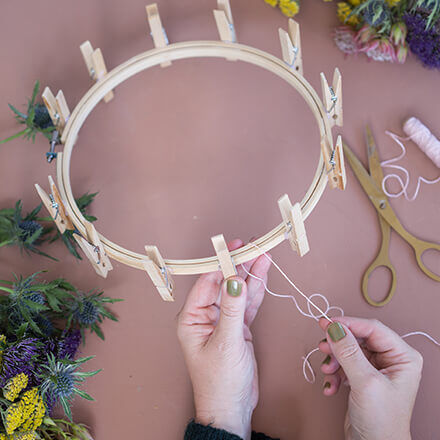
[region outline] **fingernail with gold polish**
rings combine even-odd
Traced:
[[[339,322],[332,322],[328,327],[327,331],[333,342],[336,342],[342,339],[346,336],[346,332],[342,326]]]
[[[325,338],[321,340],[320,343],[324,343],[327,342],[327,338]]]
[[[325,365],[323,364],[327,365],[329,364],[331,360],[331,356],[330,355],[326,355],[328,356],[323,360],[322,364]]]
[[[237,280],[233,280],[228,280],[227,283],[227,290],[228,294],[234,297],[237,297],[241,295],[242,291],[242,284]]]
[[[330,382],[325,382],[324,387],[323,385],[323,389],[329,389],[331,386]]]

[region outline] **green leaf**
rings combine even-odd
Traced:
[[[25,334],[29,324],[26,322],[22,324],[21,324],[17,331],[16,332],[16,336],[18,340],[22,339],[24,335]]]
[[[21,112],[17,109],[11,104],[8,104],[9,108],[15,113],[15,115],[24,120],[28,119],[27,118],[27,115]]]
[[[43,424],[51,426],[56,426],[56,424],[50,417],[46,416],[45,416],[43,420]]]
[[[92,356],[84,357],[85,358],[80,358],[74,361],[69,361],[69,363],[78,364],[76,365],[82,364],[94,358],[95,357],[93,354]]]
[[[31,129],[27,128],[5,139],[0,141],[0,144],[3,144],[10,141],[20,137],[27,134],[30,130]]]
[[[86,378],[91,377],[97,374],[103,370],[101,369],[98,370],[90,372],[81,372],[75,371],[73,374],[74,376],[82,378]]]
[[[28,111],[29,114],[31,110],[34,109],[35,104],[35,100],[39,91],[40,83],[39,85],[39,80],[36,80],[36,81],[34,85],[32,96],[29,102]],[[33,121],[33,118],[32,119]]]
[[[54,280],[54,282],[56,281],[58,286],[65,290],[75,292],[78,290],[75,287],[64,279],[63,278],[59,278],[59,279]]]
[[[61,309],[59,306],[60,302],[56,296],[52,295],[47,295],[46,298],[50,308],[56,312],[61,313]]]
[[[103,333],[100,327],[95,323],[91,325],[91,330],[95,332],[100,339],[105,340],[104,334]]]
[[[31,310],[38,312],[40,312],[50,310],[47,306],[40,304],[28,299],[24,298],[22,300],[24,304],[28,306]]]
[[[42,207],[42,206],[41,202],[36,208],[26,215],[25,220],[35,220],[37,215],[40,211]]]
[[[60,237],[70,253],[76,258],[80,260],[82,260],[82,258],[80,254],[79,254],[77,250],[77,246],[76,242],[73,237],[73,232],[69,230],[67,230],[62,234],[57,234],[56,238]]]
[[[75,388],[74,390],[75,394],[76,394],[85,399],[91,401],[92,401],[96,400],[87,393],[81,390]]]
[[[105,309],[101,309],[101,314],[107,318],[111,319],[113,321],[118,322],[118,320],[116,316],[112,313],[109,311]]]
[[[60,397],[60,402],[66,415],[69,419],[71,422],[72,420],[72,416],[70,407],[69,403],[64,397]]]

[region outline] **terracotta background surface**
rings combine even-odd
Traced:
[[[280,79],[256,67],[222,60],[199,59],[175,62],[171,68],[145,71],[117,88],[113,103],[99,104],[83,126],[72,161],[72,187],[77,197],[86,191],[100,191],[92,211],[98,218],[97,229],[111,240],[141,253],[145,243],[157,244],[166,258],[187,258],[213,255],[210,237],[218,233],[247,240],[265,233],[281,221],[276,199],[286,191],[294,201],[301,199],[312,180],[319,155],[319,140],[314,118],[298,94]],[[176,303],[163,303],[145,273],[114,262],[114,269],[105,280],[96,276],[88,261],[78,262],[59,244],[49,250],[62,260],[58,264],[37,256],[28,257],[11,248],[0,250],[0,278],[10,278],[12,272],[27,274],[40,269],[49,269],[48,279],[62,275],[82,289],[101,288],[110,296],[126,299],[113,307],[121,322],[104,324],[105,343],[90,335],[82,354],[96,354],[88,369],[104,367],[104,371],[87,382],[87,389],[96,399],[95,403],[83,401],[74,404],[74,418],[91,426],[96,439],[143,438],[179,439],[193,413],[191,388],[176,336],[176,317],[195,278],[190,276],[177,277]],[[101,47],[109,69],[152,47],[143,0],[110,0],[71,2],[40,1],[36,2],[2,2],[0,9],[0,52],[3,72],[0,87],[0,138],[13,134],[18,128],[6,103],[23,108],[36,78],[56,92],[61,87],[72,109],[91,85],[78,46],[88,38],[95,47]],[[440,286],[418,270],[412,249],[393,233],[390,254],[398,275],[398,287],[394,300],[381,310],[367,306],[359,291],[363,272],[376,254],[381,239],[376,213],[349,169],[347,191],[327,190],[306,223],[311,252],[301,260],[285,242],[273,251],[273,256],[306,293],[324,292],[332,304],[342,306],[347,314],[381,319],[401,334],[420,329],[440,338],[438,314]],[[440,110],[439,73],[424,69],[411,57],[405,66],[374,63],[360,59],[345,59],[330,39],[331,28],[336,25],[335,4],[304,0],[300,17],[305,77],[320,92],[319,73],[323,70],[330,79],[336,65],[343,73],[345,124],[341,134],[364,161],[366,157],[362,133],[365,122],[371,123],[383,159],[396,155],[399,148],[383,133],[387,128],[401,134],[402,121],[415,114],[440,137],[439,118]],[[261,399],[254,416],[254,428],[284,439],[342,438],[347,390],[330,399],[322,397],[320,372],[315,386],[303,381],[300,359],[323,337],[315,322],[300,316],[289,301],[267,297],[253,327],[260,371]],[[45,163],[46,141],[40,136],[34,144],[19,140],[0,147],[1,180],[0,205],[7,208],[20,197],[28,211],[39,202],[33,185],[36,181],[47,187],[47,174],[55,174],[55,165]],[[232,6],[239,41],[280,56],[278,27],[287,25],[287,19],[260,0],[235,0]],[[159,0],[160,14],[171,42],[218,38],[212,11],[216,2]],[[425,368],[413,420],[414,438],[438,439],[439,371],[440,349],[418,337],[408,341],[425,355]],[[405,226],[421,238],[440,242],[439,185],[423,187],[419,198],[413,204],[401,199],[391,202]],[[412,144],[407,158],[401,162],[411,170],[411,191],[418,173],[433,179],[439,170]],[[377,273],[371,283],[379,298],[386,288],[387,273]],[[287,284],[272,270],[271,289],[281,293],[291,293]],[[312,362],[318,371],[321,355],[313,355]],[[431,266],[439,268],[439,260],[431,259]]]

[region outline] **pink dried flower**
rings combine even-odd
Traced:
[[[385,37],[381,38],[373,41],[370,45],[370,47],[367,47],[363,50],[368,57],[376,61],[383,61],[392,62],[397,61],[396,53],[393,45],[389,39]]]
[[[334,29],[334,39],[335,43],[339,49],[343,52],[347,54],[354,54],[359,52],[359,46],[356,40],[356,33],[350,27],[346,26],[340,26]]]
[[[377,38],[375,39],[369,40],[369,41],[360,45],[360,47],[359,51],[362,52],[367,53],[375,51],[378,48],[380,40]]]
[[[367,24],[363,25],[356,34],[356,40],[359,44],[364,45],[364,44],[369,42],[377,36],[376,29],[373,27]]]

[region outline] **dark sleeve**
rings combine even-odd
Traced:
[[[205,426],[197,423],[192,420],[187,426],[184,437],[184,440],[242,440],[242,438],[234,434],[232,434],[224,430],[215,428],[210,426]],[[252,432],[251,440],[278,440],[276,439],[272,439],[261,433]]]

